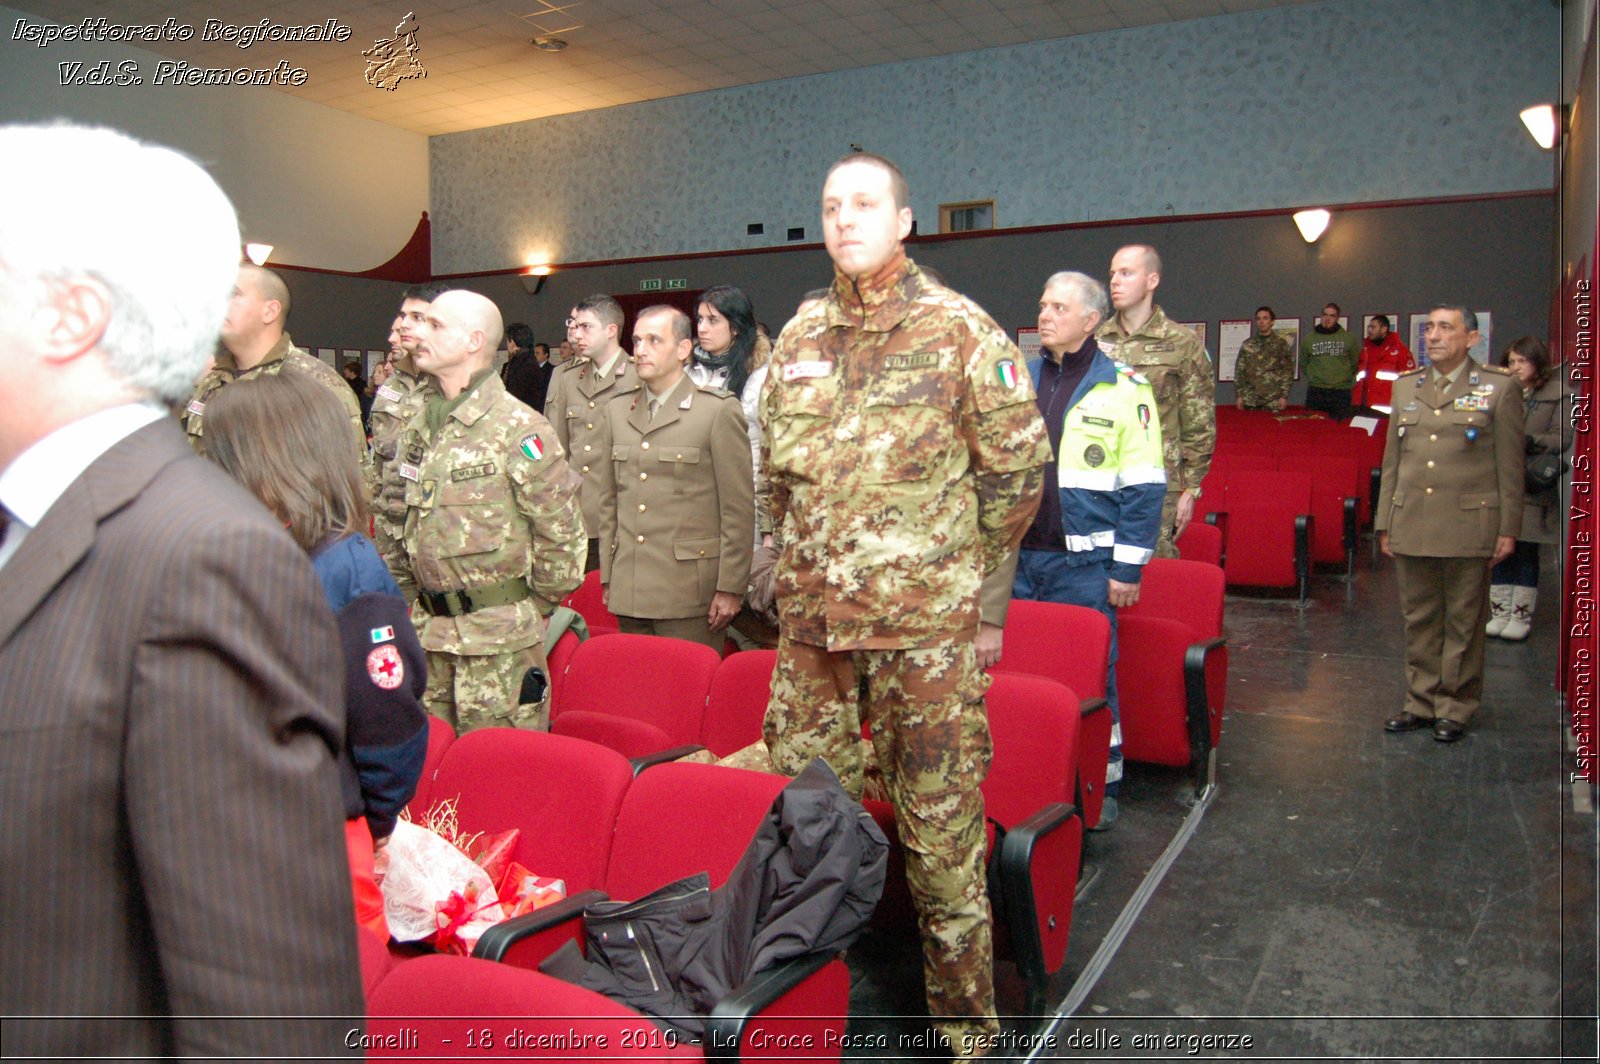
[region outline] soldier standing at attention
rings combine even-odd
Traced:
[[[416,335],[433,300],[449,289],[442,283],[435,282],[406,288],[392,330],[399,353],[390,372],[381,378],[374,373],[375,393],[370,417],[371,447],[368,477],[373,503],[374,537],[394,577],[411,601],[415,595],[403,546],[407,481],[399,475],[399,465],[395,460],[400,430],[424,406],[426,377],[415,367]]]
[[[1215,385],[1209,357],[1194,331],[1170,321],[1153,299],[1161,278],[1161,261],[1155,250],[1147,245],[1129,245],[1118,250],[1112,259],[1109,292],[1115,315],[1101,327],[1098,335],[1102,351],[1113,359],[1135,368],[1152,385],[1160,414],[1166,482],[1166,493],[1156,557],[1178,558],[1175,542],[1190,522],[1204,477],[1209,469],[1216,438]]]
[[[241,263],[221,331],[222,348],[211,367],[201,378],[180,419],[196,452],[204,453],[203,426],[205,403],[217,390],[237,380],[287,371],[308,376],[334,391],[350,418],[354,451],[359,463],[365,461],[366,441],[359,403],[348,383],[334,369],[295,345],[285,329],[290,307],[290,294],[281,277],[275,272],[250,263]]]
[[[1294,378],[1293,353],[1286,338],[1274,332],[1275,314],[1270,306],[1261,306],[1254,313],[1256,332],[1242,343],[1238,353],[1235,372],[1236,404],[1240,410],[1263,410],[1280,411],[1285,408]]]
[[[625,317],[619,304],[609,295],[594,294],[577,303],[568,322],[568,336],[576,355],[550,381],[545,411],[558,439],[582,478],[581,509],[589,544],[583,570],[591,571],[599,567],[599,481],[601,466],[609,458],[599,449],[603,409],[612,397],[638,389],[639,381],[632,361],[620,346],[620,331]]]
[[[983,1054],[983,1038],[996,1032],[990,907],[985,889],[983,781],[992,751],[983,701],[988,681],[981,669],[997,659],[1020,539],[1038,506],[1050,448],[1021,355],[994,321],[972,301],[928,280],[902,249],[913,222],[905,178],[886,158],[857,152],[832,165],[822,193],[822,228],[836,274],[826,300],[790,321],[779,342],[762,396],[764,449],[770,469],[772,525],[783,548],[775,574],[781,638],[763,735],[777,771],[797,775],[815,756],[824,756],[853,795],[863,791],[860,721],[866,718],[906,852],[907,879],[919,916],[929,1011],[958,1058]]]
[[[1389,733],[1431,728],[1438,742],[1460,740],[1481,701],[1491,568],[1513,553],[1520,528],[1525,478],[1524,405],[1521,389],[1505,369],[1477,364],[1466,354],[1478,338],[1476,315],[1461,305],[1440,305],[1429,312],[1424,336],[1431,365],[1403,375],[1396,381],[1375,517],[1380,549],[1395,560],[1405,627],[1407,696],[1404,709],[1384,723]]]
[[[748,583],[753,546],[754,510],[750,447],[742,405],[736,396],[720,388],[697,385],[684,371],[693,349],[689,317],[677,309],[659,305],[640,312],[634,326],[634,363],[643,388],[608,401],[602,423],[602,459],[598,470],[600,570],[608,608],[618,616],[622,631],[689,639],[721,651],[726,627],[739,612]]]
[[[547,420],[509,395],[492,368],[503,322],[496,305],[477,293],[452,289],[434,299],[416,333],[415,365],[430,378],[424,407],[400,432],[395,465],[407,488],[404,548],[415,605],[412,616],[429,660],[425,707],[463,732],[485,726],[546,727],[543,621],[581,579],[582,525],[575,494],[576,484]]]

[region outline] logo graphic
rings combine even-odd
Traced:
[[[537,461],[543,458],[545,451],[543,444],[538,435],[530,435],[520,440],[520,448],[527,458]]]
[[[418,25],[413,12],[409,12],[395,28],[395,37],[376,41],[373,47],[361,52],[368,62],[364,77],[367,83],[373,87],[394,91],[401,81],[410,78],[422,78],[428,75],[418,58]]]
[[[370,652],[367,658],[366,664],[369,677],[373,684],[384,690],[392,690],[399,687],[404,680],[405,672],[403,662],[397,649],[391,644],[383,644]]]
[[[1013,360],[1007,359],[1001,361],[997,367],[997,375],[1001,385],[1009,389],[1017,386],[1018,378]]]

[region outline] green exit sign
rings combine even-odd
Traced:
[[[659,279],[644,279],[640,281],[639,287],[641,291],[658,291],[662,289],[662,281]]]
[[[686,279],[681,278],[677,279],[668,279],[664,281],[664,288],[668,290],[682,290],[686,289]]]

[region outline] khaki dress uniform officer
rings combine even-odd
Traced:
[[[606,453],[601,437],[604,408],[612,397],[639,389],[639,381],[632,361],[619,350],[612,365],[604,373],[589,357],[562,364],[551,380],[545,411],[558,439],[582,479],[580,498],[583,521],[590,543],[589,557],[585,563],[585,571],[597,568],[599,563],[598,542],[600,496],[598,480]]]
[[[610,458],[598,471],[600,570],[610,609],[622,622],[623,629],[689,639],[720,650],[725,637],[708,626],[707,611],[718,591],[742,599],[748,585],[755,523],[750,447],[741,402],[725,390],[698,386],[684,374],[651,417],[649,393],[644,389],[611,398],[606,407],[601,442]]]
[[[1406,634],[1406,701],[1404,710],[1385,725],[1392,732],[1432,725],[1436,738],[1448,742],[1459,738],[1481,702],[1490,559],[1520,528],[1524,477],[1523,400],[1515,381],[1503,370],[1464,359],[1444,375],[1434,366],[1404,374],[1396,381],[1375,525],[1396,562]]]

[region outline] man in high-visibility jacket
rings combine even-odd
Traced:
[[[1048,279],[1039,306],[1039,328],[1044,357],[1030,363],[1038,404],[1056,457],[1048,467],[1044,496],[1033,524],[1023,538],[1013,597],[1087,606],[1101,611],[1111,623],[1111,649],[1106,688],[1114,722],[1120,722],[1115,676],[1116,608],[1137,602],[1143,566],[1154,556],[1166,490],[1160,421],[1153,390],[1145,377],[1101,352],[1094,331],[1110,311],[1106,289],[1097,281],[1081,273],[1061,272]],[[1114,796],[1121,776],[1120,723],[1114,723],[1104,808],[1099,827],[1108,828],[1118,815]]]
[[[1388,416],[1392,409],[1391,397],[1394,383],[1400,375],[1416,368],[1416,359],[1397,333],[1391,331],[1391,324],[1387,315],[1377,314],[1368,322],[1352,396],[1353,406]]]

